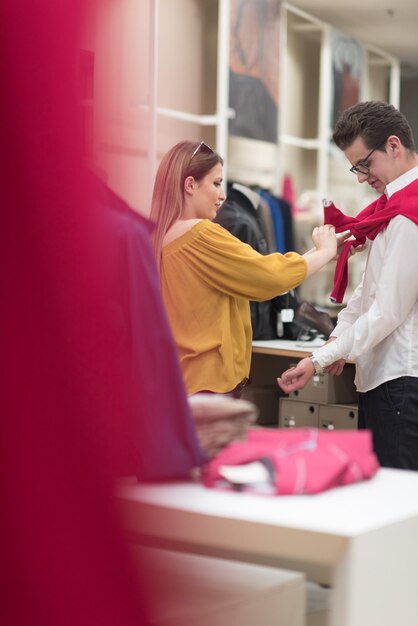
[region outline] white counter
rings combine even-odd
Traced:
[[[127,531],[140,542],[151,539],[168,546],[190,551],[302,570],[311,578],[334,586],[330,626],[415,626],[418,622],[418,601],[416,567],[418,560],[418,473],[398,470],[381,469],[371,481],[336,489],[314,496],[291,496],[269,497],[206,489],[199,482],[181,482],[148,486],[129,484],[121,485],[118,494]]]

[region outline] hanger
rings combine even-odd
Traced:
[[[247,187],[239,183],[233,183],[232,188],[238,191],[244,195],[250,201],[253,206],[255,210],[257,210],[260,202],[260,197],[258,193]]]

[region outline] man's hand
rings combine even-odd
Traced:
[[[338,257],[342,251],[344,245],[347,240],[351,238],[354,243],[355,238],[351,236],[350,231],[344,231],[343,233],[339,233],[336,238],[337,238],[337,254],[335,258],[339,258]],[[363,251],[367,245],[367,240],[363,245],[354,246],[350,249],[349,256],[350,257],[359,252]]]
[[[324,367],[324,371],[328,374],[333,375],[340,375],[342,372],[346,361],[343,358],[336,361],[330,365],[325,368]]]
[[[345,241],[351,237],[351,235],[350,231],[346,231],[337,235],[337,257],[339,256],[342,250]]]
[[[303,388],[313,376],[315,372],[314,366],[310,358],[303,358],[296,366],[289,369],[282,374],[282,376],[277,378],[278,385],[286,394]]]
[[[330,365],[324,368],[325,372],[331,375],[340,375],[342,372],[346,361],[343,357]],[[337,338],[333,336],[330,336],[328,340],[327,339],[326,344],[331,342],[335,340]]]

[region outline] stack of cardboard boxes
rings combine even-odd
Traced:
[[[354,384],[354,366],[349,364],[345,366],[341,376],[331,376],[327,374],[316,374],[302,390],[293,392],[286,398],[282,397],[279,401],[279,427],[287,428],[310,427],[330,430],[343,429],[358,429],[358,396]]]
[[[277,381],[277,377],[289,367],[289,358],[278,355],[263,354],[253,353],[252,358],[249,382],[243,391],[242,398],[254,403],[258,407],[259,415],[257,422],[259,426],[277,428],[277,417],[279,409],[279,399],[285,395],[278,386]]]

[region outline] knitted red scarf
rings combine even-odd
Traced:
[[[402,215],[408,218],[418,225],[418,179],[395,193],[388,200],[385,194],[381,195],[378,199],[370,204],[355,217],[345,215],[332,203],[328,206],[324,206],[324,224],[331,224],[335,226],[337,233],[349,230],[355,239],[345,242],[337,261],[334,277],[334,287],[329,299],[338,303],[342,302],[348,281],[348,257],[351,249],[365,243],[366,239],[374,240],[378,233],[387,227],[390,220],[398,215]]]

